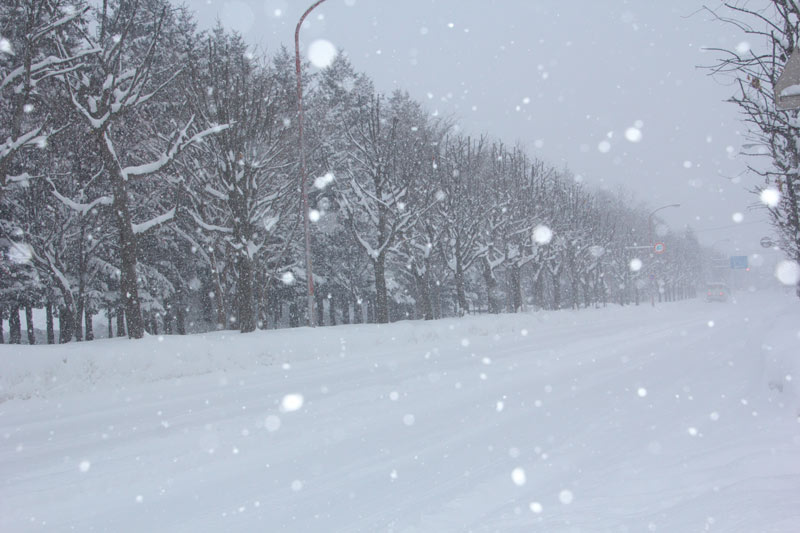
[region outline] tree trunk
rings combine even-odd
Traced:
[[[124,308],[120,306],[117,310],[116,318],[117,326],[117,337],[122,337],[126,336],[125,329],[125,325]]]
[[[296,302],[292,301],[289,306],[289,327],[294,328],[299,327],[300,323],[300,315],[299,308]]]
[[[486,286],[487,294],[487,307],[489,313],[496,314],[500,312],[499,305],[497,301],[497,281],[487,259],[484,258],[484,270],[483,275]]]
[[[125,310],[124,317],[129,338],[136,339],[142,338],[144,334],[144,327],[138,291],[136,267],[137,263],[137,238],[133,230],[131,217],[128,205],[128,195],[126,183],[121,176],[112,173],[112,184],[113,198],[112,209],[115,214],[115,218],[119,239],[120,276],[120,299]],[[108,169],[117,167],[116,161],[112,158],[108,163]],[[101,140],[102,149],[107,152],[109,147]]]
[[[335,296],[335,294],[332,290],[331,295],[329,299],[329,322],[331,326],[335,326],[337,323],[335,305],[339,301]]]
[[[324,300],[323,291],[319,290],[321,288],[316,285],[314,289],[316,321],[316,326],[324,326]]]
[[[186,315],[185,298],[181,297],[178,302],[175,310],[176,326],[176,332],[180,335],[186,335],[186,330],[185,323]]]
[[[55,344],[54,325],[54,320],[52,304],[48,302],[45,306],[46,314],[46,320],[47,342],[49,344]]]
[[[71,341],[73,337],[74,331],[75,311],[70,301],[68,304],[60,307],[59,320],[60,327],[59,338],[59,343],[67,343]]]
[[[381,254],[373,261],[375,275],[376,299],[375,319],[377,323],[388,323],[388,298],[385,275],[385,256]]]
[[[90,341],[94,340],[93,325],[93,314],[88,306],[84,306],[85,324],[85,340]]]
[[[238,269],[237,292],[239,329],[241,333],[253,332],[256,328],[256,323],[253,288],[253,278],[254,274],[252,258],[241,252],[238,262]]]
[[[3,315],[3,310],[4,309],[0,308],[0,344],[4,344],[5,342],[3,330],[3,320],[4,322]]]
[[[553,295],[553,307],[557,310],[561,308],[561,297],[560,276],[556,273],[552,273]]]
[[[517,313],[522,310],[522,301],[521,278],[521,273],[519,265],[513,265],[511,269],[511,288],[513,300],[513,312]]]
[[[456,264],[455,279],[457,299],[459,310],[459,315],[462,316],[469,311],[465,293],[465,286],[463,267],[460,258],[456,255]]]
[[[81,295],[82,295],[82,289],[79,288],[79,296],[77,300],[75,314],[74,333],[76,342],[79,342],[83,340],[83,329],[84,303],[84,299]]]
[[[431,302],[429,287],[424,275],[421,275],[415,272],[415,277],[417,296],[418,314],[425,320],[433,320],[433,310]]]
[[[28,341],[28,345],[32,345],[36,343],[34,328],[33,319],[33,310],[30,304],[25,306],[26,325],[26,329]]]
[[[107,336],[109,339],[113,337],[112,318],[112,311],[111,307],[107,307],[107,325],[108,327]]]
[[[21,327],[19,313],[19,307],[15,305],[11,307],[9,317],[9,344],[21,344]]]

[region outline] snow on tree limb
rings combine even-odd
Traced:
[[[192,144],[201,140],[205,137],[223,131],[229,127],[227,124],[223,125],[215,125],[195,134],[191,137],[187,139],[187,133],[194,120],[194,116],[192,116],[181,131],[177,133],[170,147],[156,160],[145,164],[126,167],[121,169],[121,174],[123,179],[127,180],[131,177],[135,177],[152,174],[161,170],[173,162],[176,157],[185,149]]]
[[[176,213],[176,208],[173,208],[163,214],[153,218],[145,222],[136,224],[137,223],[132,224],[134,234],[139,235],[162,226],[173,219]]]

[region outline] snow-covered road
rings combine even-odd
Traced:
[[[770,293],[740,295],[737,303],[708,304],[699,300],[662,305],[415,322],[269,332],[102,341],[66,347],[0,346],[0,531],[321,531],[527,531],[800,532],[800,435],[798,385],[800,378],[800,303],[796,298]],[[287,394],[302,394],[302,407],[292,411],[281,406]]]

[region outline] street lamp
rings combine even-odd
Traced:
[[[302,201],[305,237],[306,267],[306,272],[308,292],[307,296],[308,304],[308,326],[315,327],[314,306],[314,291],[310,243],[309,213],[305,151],[303,133],[303,98],[299,44],[299,33],[302,24],[311,11],[326,0],[318,0],[307,9],[298,21],[295,32],[295,58],[297,89],[298,127],[298,141],[300,156],[300,162]]]
[[[675,203],[662,206],[652,211],[648,216],[648,225],[649,237],[651,252],[652,254],[655,244],[653,238],[653,232],[652,223],[653,217],[657,212],[667,208],[676,207],[680,207],[680,203]],[[655,307],[655,293],[651,290],[651,306]],[[656,282],[655,277],[653,279],[654,284]]]

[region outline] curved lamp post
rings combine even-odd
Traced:
[[[298,22],[295,31],[295,59],[297,91],[298,125],[298,139],[300,158],[301,185],[305,240],[306,266],[306,272],[308,292],[307,296],[308,304],[308,326],[315,327],[314,304],[314,290],[310,243],[309,212],[307,182],[306,163],[303,133],[303,98],[299,44],[299,33],[302,24],[311,11],[326,0],[318,0],[305,11]]]
[[[653,230],[652,223],[653,217],[657,212],[667,208],[676,207],[680,207],[680,203],[675,203],[662,206],[652,211],[648,216],[648,225],[650,245],[652,254],[655,244],[653,240]],[[655,306],[655,293],[651,291],[651,306]],[[655,277],[654,280],[655,283]]]

